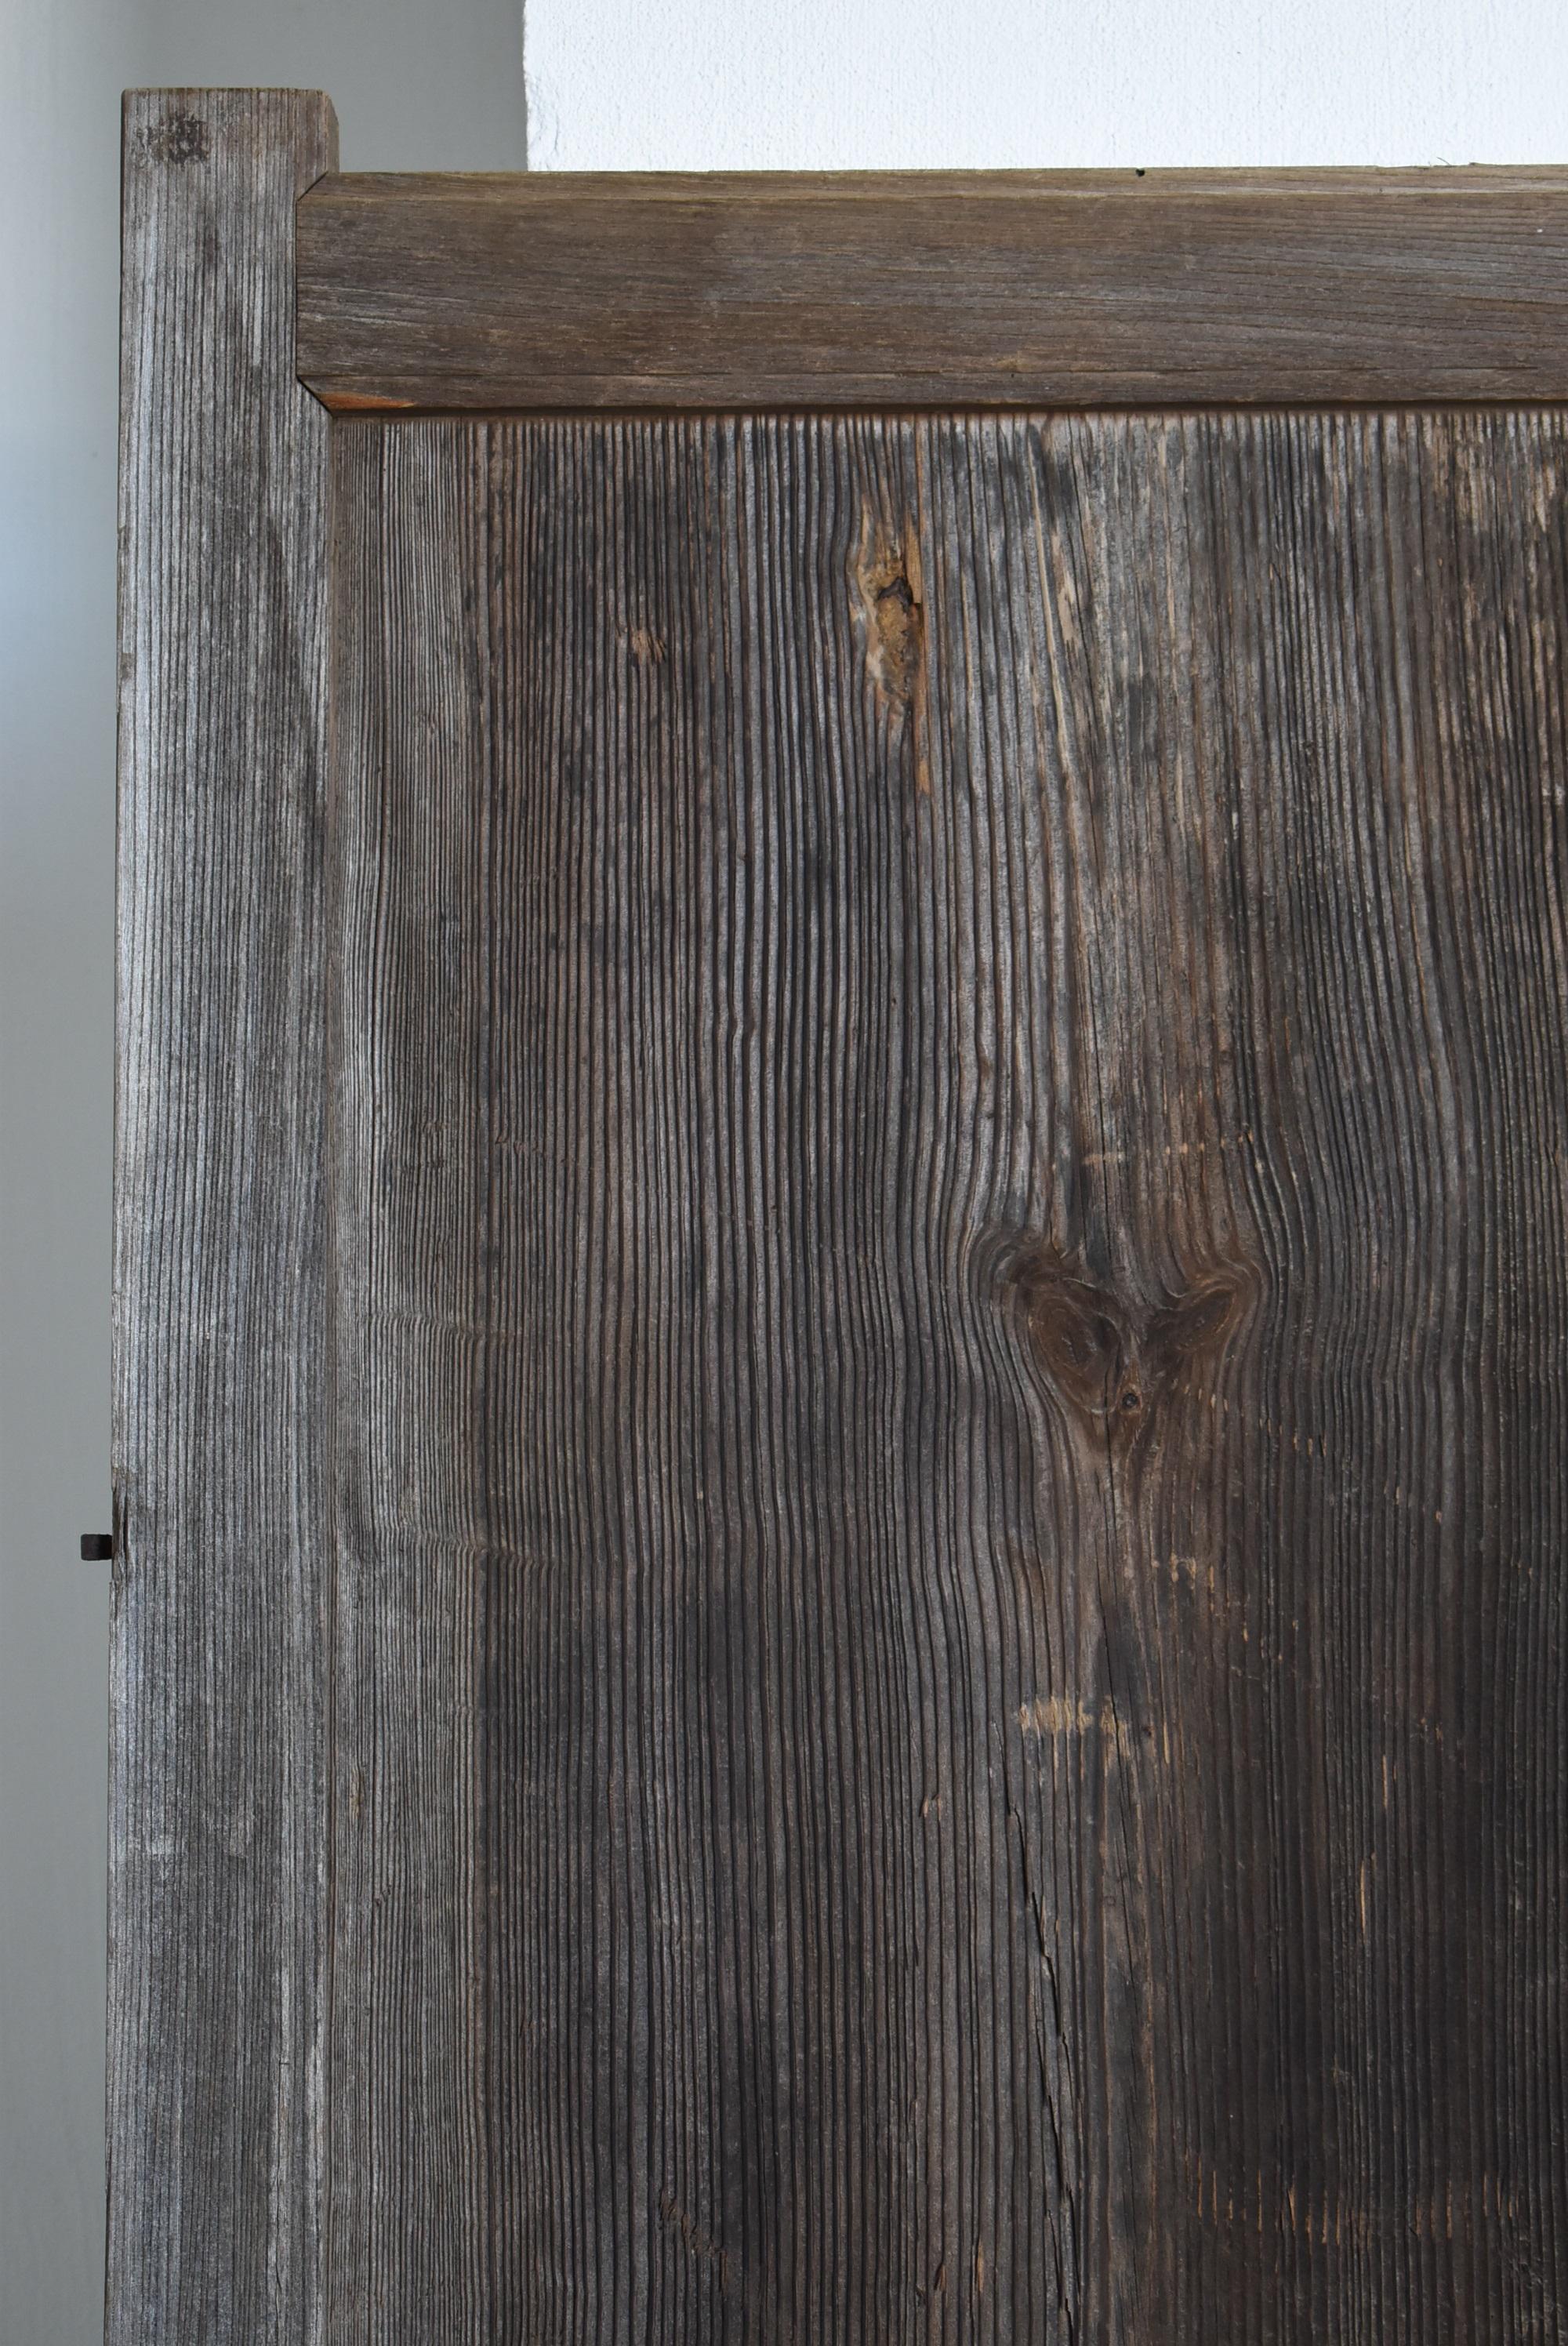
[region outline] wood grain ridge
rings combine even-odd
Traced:
[[[342,1556],[336,1771],[334,2335],[373,2346],[1562,2346],[1568,2294],[1568,2039],[1561,1939],[1568,1878],[1568,913],[1567,418],[1543,414],[353,420],[336,428],[332,929],[341,976],[332,1158]]]
[[[310,192],[298,210],[300,376],[331,408],[443,412],[980,406],[983,408],[1530,402],[1568,397],[1568,171],[1476,168],[1404,171],[415,176],[334,175]]]
[[[114,1428],[117,1536],[111,1648],[107,2346],[237,2346],[320,2338],[325,2188],[321,2146],[328,1590],[321,908],[325,733],[325,498],[329,420],[293,379],[292,221],[296,196],[337,158],[331,106],[314,92],[133,92],[124,114]]]

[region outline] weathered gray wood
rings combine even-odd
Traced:
[[[341,1573],[337,1616],[334,1880],[337,1885],[331,2120],[335,2243],[331,2336],[487,2341],[509,2334],[494,2318],[486,2245],[499,2218],[491,2159],[484,1979],[493,1958],[484,1912],[479,1715],[484,1707],[473,1596],[487,1572],[482,1388],[486,1376],[484,1195],[493,1137],[481,1102],[494,1016],[473,914],[484,888],[482,842],[492,681],[480,648],[490,638],[490,604],[513,589],[487,577],[483,464],[432,477],[408,442],[358,437],[337,449],[333,626],[339,753],[334,769],[334,1256]],[[355,495],[357,469],[382,463],[407,494],[396,506],[397,556],[382,566],[376,500]],[[368,846],[381,837],[392,892]]]
[[[115,1395],[117,1530],[111,1685],[108,2346],[299,2346],[321,2335],[325,2185],[326,1734],[331,1631],[323,1134],[322,846],[324,803],[327,416],[294,380],[293,211],[299,192],[336,162],[336,124],[324,97],[287,91],[133,93],[125,107]]]
[[[340,423],[328,725],[327,420],[293,382],[291,217],[334,138],[319,97],[159,92],[127,105],[109,2346],[218,2341],[1113,2340],[1402,2346],[1562,2340],[1568,2281],[1565,2092],[1568,947],[1563,919],[1568,420],[1548,413]],[[366,198],[341,314],[431,402],[881,397],[1024,395],[1493,397],[1562,391],[1557,175],[1171,182],[1158,244],[1124,183],[1052,182],[1076,309],[1057,313],[1059,377],[1003,372],[995,219],[1041,190],[956,182],[935,269],[917,187],[860,203],[831,185],[648,194],[651,242],[618,256],[654,306],[596,320],[612,247],[594,189],[450,187]],[[945,342],[889,356],[969,255],[981,289]],[[519,332],[516,266],[558,304],[555,340]],[[305,251],[344,200],[344,182],[300,208]],[[1238,263],[1277,271],[1266,321]]]
[[[1405,171],[336,177],[317,187],[299,209],[300,360],[302,377],[336,409],[512,410],[1101,406],[1390,403],[1568,399],[1568,174],[1559,169]]]
[[[1568,949],[1563,913],[1568,421],[1551,414],[340,424],[334,1226],[343,1570],[336,1729],[333,2334],[372,2341],[1087,2341],[1399,2346],[1563,2340],[1568,2282],[1564,2008]]]

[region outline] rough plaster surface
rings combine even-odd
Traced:
[[[526,0],[531,164],[546,168],[1044,167],[1528,162],[1568,160],[1568,21],[1553,0]]]

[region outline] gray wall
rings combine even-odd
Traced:
[[[278,84],[325,87],[337,105],[348,168],[518,168],[525,159],[520,1],[516,0],[0,0],[0,2346],[92,2346],[102,2323],[104,1921],[107,1568],[74,1562],[78,1532],[107,1526],[109,1202],[111,1126],[118,98],[126,85]]]

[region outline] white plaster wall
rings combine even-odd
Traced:
[[[794,168],[1558,162],[1568,160],[1568,17],[1560,0],[525,0],[531,165],[547,168]]]

